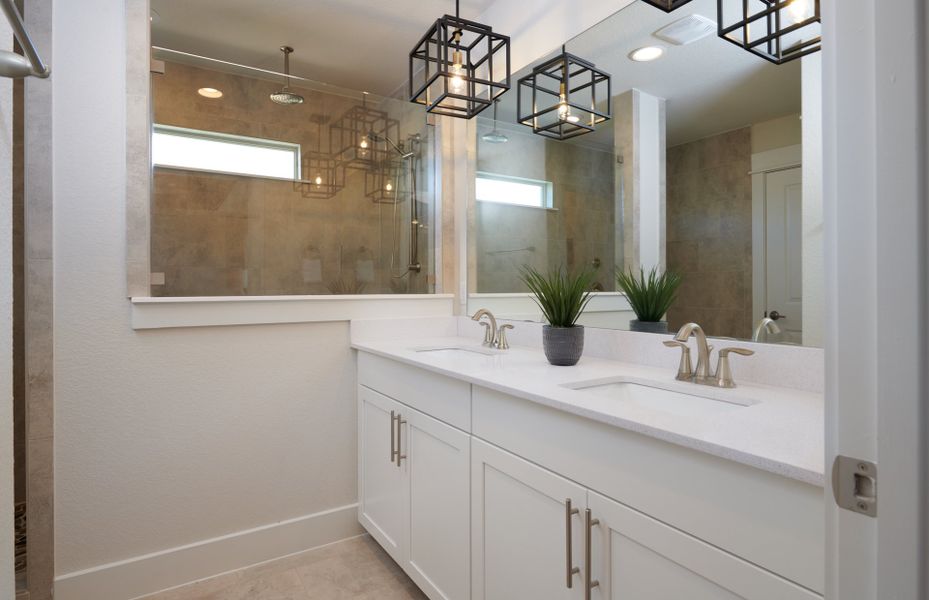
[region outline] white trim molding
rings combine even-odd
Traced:
[[[59,576],[55,581],[55,600],[124,600],[143,596],[302,552],[359,535],[363,533],[357,521],[357,503],[337,508],[141,556]]]
[[[137,330],[185,327],[226,326],[344,321],[366,318],[449,316],[453,314],[454,294],[410,294],[404,295],[273,296],[201,297],[154,297],[132,298],[132,327]]]

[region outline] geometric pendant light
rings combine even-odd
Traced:
[[[444,15],[434,23],[409,54],[409,97],[411,102],[424,105],[429,113],[468,119],[472,118],[490,106],[494,100],[510,89],[511,74],[510,63],[510,38],[493,32],[489,26],[459,18],[459,1],[456,0],[456,15]]]
[[[775,64],[782,64],[821,50],[821,23],[820,0],[718,0],[718,36]]]
[[[596,125],[611,118],[611,76],[595,67],[593,63],[569,53],[562,47],[562,53],[533,68],[532,72],[519,80],[517,88],[518,123],[534,128],[533,133],[558,140],[565,140],[593,132]]]
[[[363,170],[368,170],[376,167],[390,156],[386,149],[378,148],[370,136],[399,138],[399,121],[390,117],[386,111],[367,106],[368,92],[363,92],[361,105],[355,105],[338,118],[330,127],[330,152],[344,168]]]
[[[345,186],[345,170],[330,153],[321,151],[322,143],[322,125],[328,119],[320,114],[310,118],[317,123],[317,150],[305,152],[302,157],[300,186],[300,190],[303,197],[311,198],[328,199],[337,195]]]
[[[642,0],[645,2],[666,12],[671,12],[690,2],[692,0]]]

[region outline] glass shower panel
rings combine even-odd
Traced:
[[[164,53],[165,73],[152,75],[153,125],[160,131],[193,132],[195,139],[222,140],[225,150],[240,157],[271,149],[294,152],[300,164],[261,176],[240,164],[223,164],[219,151],[192,161],[174,162],[164,156],[153,168],[151,250],[154,296],[198,296],[434,293],[434,243],[435,149],[433,128],[427,125],[422,110],[406,102],[302,80],[292,80],[291,90],[305,98],[302,104],[278,105],[268,97],[280,88],[279,78],[200,59],[193,62]],[[205,87],[213,90],[208,98],[197,91]]]

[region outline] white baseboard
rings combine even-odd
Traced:
[[[63,575],[56,578],[54,592],[56,600],[127,600],[314,548],[358,535],[363,532],[357,520],[357,503],[326,511],[162,551]]]

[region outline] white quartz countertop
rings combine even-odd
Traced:
[[[541,350],[516,346],[489,356],[426,352],[421,349],[448,347],[481,347],[472,337],[434,337],[395,341],[354,341],[353,348],[368,352],[577,415],[818,486],[824,486],[824,411],[822,394],[753,384],[741,384],[735,389],[722,389],[676,381],[674,370],[584,356],[575,367],[558,367],[548,364]],[[648,385],[662,389],[749,405],[711,415],[688,416],[627,402],[619,402],[605,394],[596,394],[564,387],[568,384],[607,378]]]

